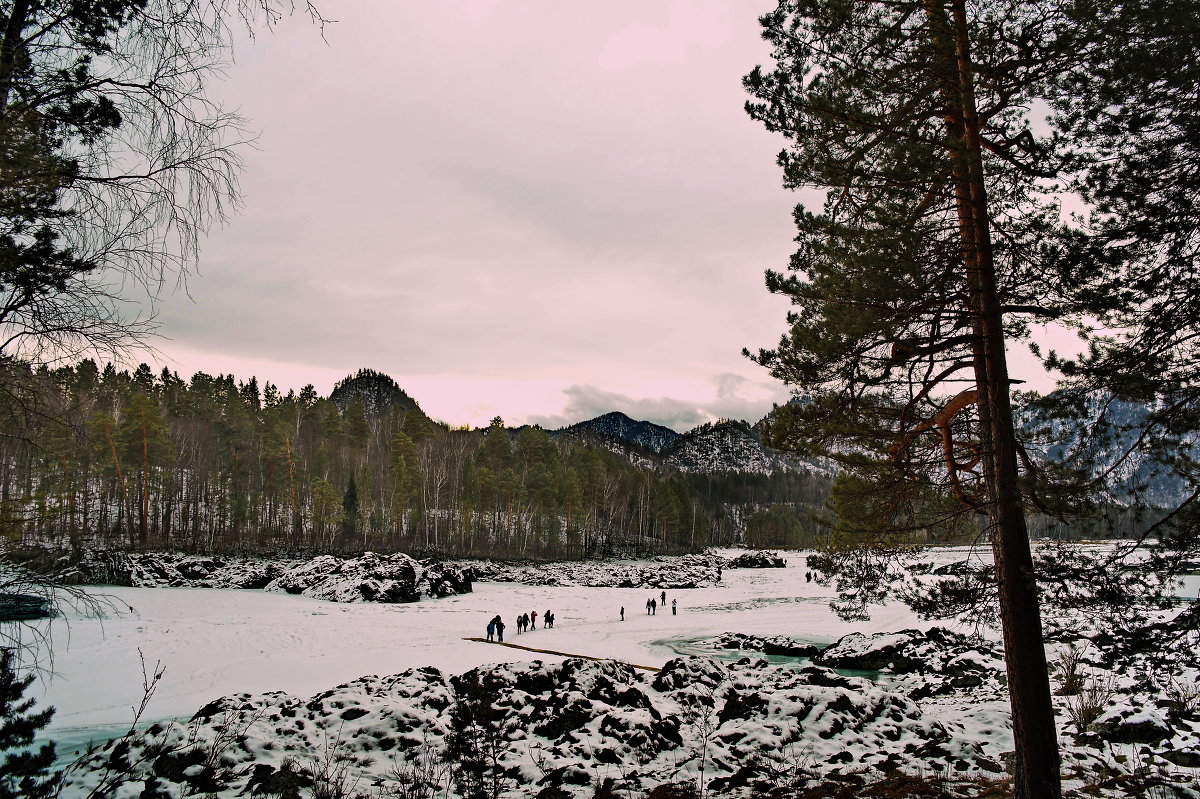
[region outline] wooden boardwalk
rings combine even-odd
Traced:
[[[592,661],[601,662],[610,660],[625,663],[613,658],[605,658],[575,653],[571,653],[530,647],[510,642],[488,641],[484,638],[478,637],[467,637],[463,640],[513,648],[536,653],[566,657],[579,658]],[[653,667],[630,663],[625,664],[635,668],[653,672],[661,671],[659,667]]]

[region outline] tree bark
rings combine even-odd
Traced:
[[[4,33],[3,40],[0,44],[0,117],[7,111],[20,47],[21,32],[27,27],[31,0],[16,0],[7,18],[3,20]]]
[[[1029,540],[1018,481],[1018,467],[1003,323],[990,230],[979,121],[974,96],[974,74],[964,0],[951,0],[962,134],[959,204],[960,226],[972,300],[973,324],[976,333],[975,366],[987,512],[992,542],[1012,713],[1016,769],[1013,792],[1016,799],[1058,799],[1061,795],[1060,763],[1038,598]]]

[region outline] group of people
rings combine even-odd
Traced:
[[[535,629],[538,615],[536,611],[529,613],[525,613],[518,617],[517,622],[517,629],[518,633],[526,632]],[[553,628],[554,624],[554,614],[548,610],[543,616],[543,629]]]
[[[498,613],[494,618],[489,621],[486,628],[487,641],[504,642],[503,632],[506,626]],[[530,613],[524,613],[518,617],[516,622],[518,634],[535,629],[538,615],[535,611]],[[554,627],[555,616],[549,609],[543,616],[543,628],[548,629]]]
[[[647,615],[655,615],[659,606],[666,607],[666,595],[665,590],[660,593],[660,597],[656,598],[652,596],[647,600],[646,606]],[[671,606],[672,615],[677,615],[677,599],[672,599],[670,604]],[[625,609],[622,605],[619,612],[621,621],[625,621]]]

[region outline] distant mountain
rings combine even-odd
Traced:
[[[329,398],[343,414],[356,398],[362,403],[364,413],[369,417],[376,417],[385,415],[393,408],[398,406],[407,412],[418,408],[417,403],[389,376],[364,367],[336,384]]]
[[[1091,463],[1094,473],[1111,470],[1108,483],[1111,498],[1121,503],[1129,502],[1136,493],[1147,503],[1163,507],[1174,506],[1184,499],[1191,490],[1186,482],[1165,463],[1155,459],[1145,452],[1136,452],[1129,458],[1124,454],[1137,443],[1150,415],[1150,409],[1142,404],[1097,395],[1087,399],[1084,418],[1055,418],[1036,409],[1026,409],[1020,422],[1031,450],[1045,454],[1049,459],[1078,464]],[[1200,461],[1200,441],[1193,433],[1176,454]],[[1102,433],[1094,429],[1095,420],[1103,417],[1107,423]]]
[[[611,412],[601,416],[572,425],[554,432],[558,435],[587,434],[595,435],[621,442],[631,443],[658,453],[669,447],[679,438],[680,434],[669,428],[646,421],[635,420],[621,412]]]
[[[740,472],[769,474],[780,471],[794,471],[803,467],[779,453],[763,446],[753,429],[744,421],[722,420],[715,423],[707,423],[685,433],[663,452],[665,466],[676,468],[684,472],[699,473]]]

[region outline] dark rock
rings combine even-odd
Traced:
[[[1109,742],[1133,744],[1140,743],[1151,744],[1159,742],[1172,736],[1172,730],[1157,713],[1148,712],[1136,713],[1130,711],[1121,713],[1108,713],[1092,725],[1091,730]]]
[[[768,655],[802,658],[813,658],[823,651],[823,647],[800,643],[779,637],[764,639],[762,652]]]
[[[742,692],[734,690],[726,691],[724,704],[718,715],[721,724],[734,720],[748,720],[758,715],[764,715],[768,704],[766,698],[755,692]]]
[[[0,593],[0,621],[10,621],[31,620],[49,618],[54,615],[52,606],[49,598],[32,594],[16,593]]]
[[[803,676],[808,684],[822,687],[854,689],[855,685],[851,680],[827,668],[809,666],[799,670],[799,674]]]
[[[314,783],[309,775],[299,771],[293,771],[286,762],[278,769],[266,764],[255,764],[246,786],[252,797],[263,795],[278,797],[282,799],[301,799],[301,789],[311,788]]]
[[[191,748],[175,752],[163,754],[154,759],[153,771],[156,776],[175,783],[181,783],[187,780],[186,771],[190,768],[203,764],[206,758],[204,751],[198,748]]]
[[[659,785],[649,792],[646,799],[697,799],[698,794],[695,786],[690,783],[671,783],[669,784]]]
[[[748,551],[726,562],[726,568],[734,569],[745,568],[786,568],[786,561],[779,553],[767,551]]]
[[[535,799],[574,799],[574,795],[568,791],[556,785],[551,785],[543,788],[535,795]]]
[[[1200,751],[1192,750],[1169,750],[1158,754],[1160,757],[1180,767],[1195,769],[1200,769]]]
[[[538,735],[554,740],[560,739],[567,733],[580,728],[588,723],[593,716],[592,705],[587,699],[578,698],[553,711],[549,719],[537,727],[534,732]]]

